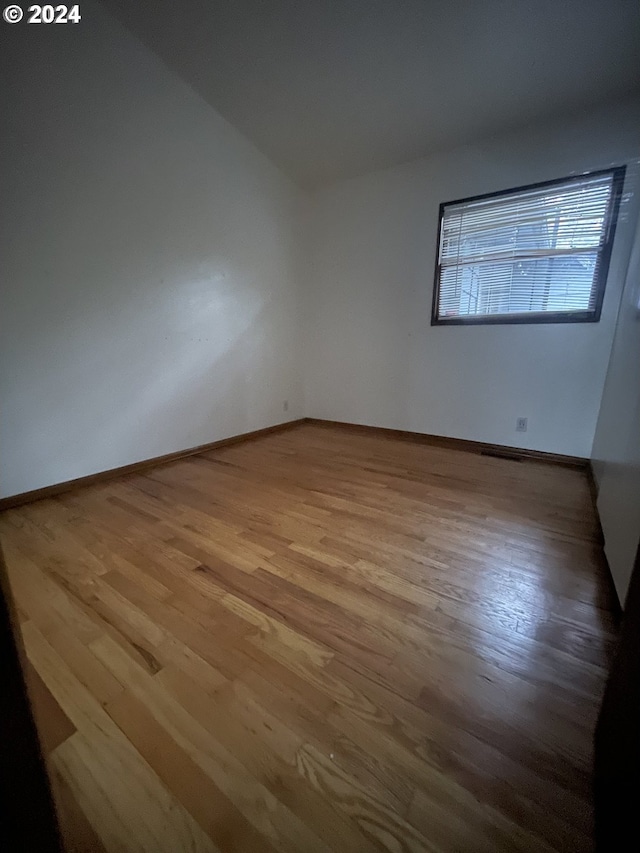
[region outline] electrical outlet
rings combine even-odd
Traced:
[[[283,402],[283,411],[287,412],[289,407],[288,399]]]
[[[528,419],[525,417],[518,417],[516,420],[516,431],[521,432],[527,432]]]

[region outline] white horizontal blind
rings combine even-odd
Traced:
[[[438,290],[437,319],[443,321],[460,317],[497,317],[507,315],[575,313],[586,316],[595,312],[598,295],[599,271],[602,250],[606,239],[615,173],[609,172],[517,191],[445,205],[442,212],[438,267]]]

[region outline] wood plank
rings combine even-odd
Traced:
[[[250,775],[240,761],[220,742],[217,727],[215,736],[199,724],[183,704],[176,701],[164,687],[164,680],[149,677],[127,658],[116,644],[106,638],[93,644],[96,650],[129,687],[128,695],[107,705],[108,712],[149,760],[154,768],[181,800],[187,804],[201,823],[205,815],[207,823],[203,823],[211,838],[225,849],[251,851],[259,848],[267,853],[275,849],[295,851],[302,849],[324,851],[324,845],[257,780]],[[196,790],[202,793],[200,800],[193,795]]]
[[[45,757],[75,732],[76,728],[55,699],[29,660],[24,671],[30,700],[34,710],[35,721]]]
[[[223,447],[0,514],[0,530],[30,663],[33,699],[68,850],[120,851],[126,849],[340,851],[593,851],[592,732],[617,631],[617,613],[606,571],[587,475],[577,468],[496,458],[386,433],[307,424],[241,444]]]
[[[185,850],[194,851],[211,851],[215,848],[208,837],[175,798],[171,795],[131,743],[112,722],[96,699],[76,679],[63,661],[34,626],[27,622],[23,630],[27,654],[60,705],[78,730],[51,753],[50,760],[64,778],[80,808],[87,817],[107,849],[135,849],[165,851]]]
[[[52,786],[61,832],[66,853],[106,853],[106,849],[93,826],[79,805],[65,779],[51,761],[49,767]]]

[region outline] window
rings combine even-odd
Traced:
[[[432,324],[533,323],[599,321],[625,170],[622,167],[443,204],[440,213]]]

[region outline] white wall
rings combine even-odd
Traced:
[[[93,0],[83,0],[79,25],[2,27],[2,178],[0,356],[0,495],[11,495],[302,416],[302,388],[297,334],[299,329],[294,246],[299,195],[292,185],[238,133]]]
[[[619,222],[602,315],[598,324],[502,325],[471,327],[430,327],[430,319],[439,203],[627,162],[640,154],[640,111],[637,104],[623,104],[581,120],[495,139],[334,185],[313,194],[309,221],[310,265],[305,311],[309,329],[307,353],[307,414],[311,416],[423,432],[586,457],[590,455],[619,301],[635,223],[638,198],[626,199]],[[528,417],[528,433],[515,433],[517,416]],[[626,189],[637,186],[637,171],[632,167]]]
[[[640,537],[640,226],[636,233],[636,238],[621,302],[620,310],[593,448],[593,464],[598,484],[598,509],[605,539],[605,551],[620,601],[624,603]]]
[[[639,155],[640,111],[626,104],[569,124],[484,142],[329,187],[306,200],[261,154],[94,1],[86,0],[81,25],[2,27],[1,165],[0,496],[14,494],[298,417],[304,414],[586,456],[590,454],[638,200],[634,195],[621,217],[600,324],[437,328],[429,326],[438,202],[628,161]],[[529,417],[528,434],[514,432],[515,417]],[[297,283],[305,269],[301,319]]]

